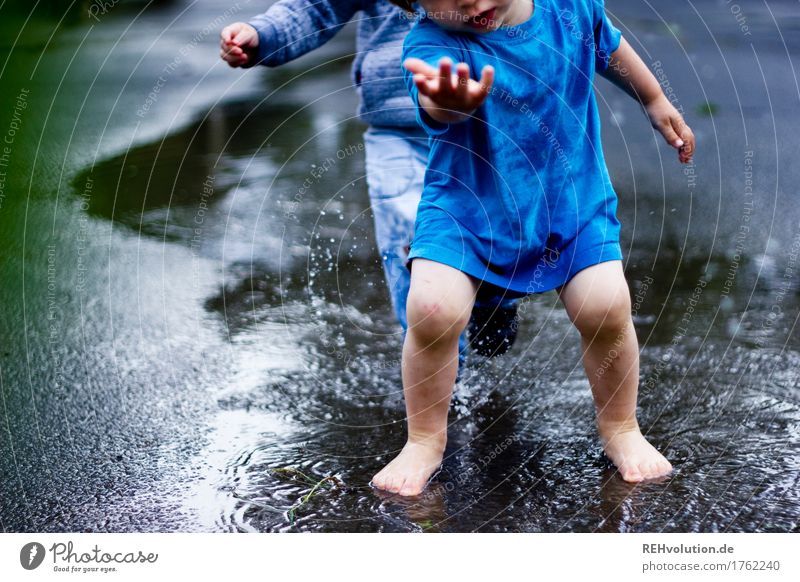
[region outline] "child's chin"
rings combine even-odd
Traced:
[[[443,28],[449,30],[457,32],[467,30],[471,30],[469,26],[464,24],[460,22],[456,22],[447,20],[445,21],[433,19],[434,23]]]

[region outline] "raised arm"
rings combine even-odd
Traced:
[[[611,21],[605,13],[605,0],[592,0],[590,5],[594,42],[596,72],[621,88],[642,105],[653,127],[659,131],[670,145],[678,149],[680,162],[686,163],[690,161],[695,149],[694,135],[679,112],[665,96],[659,83],[649,69]]]
[[[610,55],[608,67],[599,73],[622,89],[641,104],[654,128],[659,131],[667,142],[678,150],[681,163],[690,162],[695,149],[695,140],[692,130],[685,122],[682,116],[665,95],[658,81],[624,37],[620,41],[618,49]]]
[[[274,4],[264,13],[250,19],[248,23],[258,32],[258,45],[255,61],[251,64],[262,64],[268,66],[278,66],[297,58],[329,41],[363,6],[364,2],[370,0],[280,0]]]

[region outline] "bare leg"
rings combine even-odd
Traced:
[[[447,437],[447,416],[458,367],[458,338],[466,326],[474,303],[477,287],[469,276],[446,265],[423,259],[414,259],[407,305],[408,329],[403,349],[402,373],[408,425],[408,440],[399,455],[373,477],[372,482],[378,488],[404,495],[416,495],[421,493],[431,476],[441,464]]]
[[[639,376],[639,349],[631,314],[630,296],[620,261],[609,261],[592,266],[579,272],[559,293],[570,318],[581,334],[584,367],[591,386],[596,409],[598,430],[605,453],[617,467],[624,481],[636,482],[669,474],[673,466],[642,436],[636,417],[636,410]]]

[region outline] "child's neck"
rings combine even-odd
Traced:
[[[502,26],[516,26],[525,22],[531,18],[534,10],[534,0],[514,0],[510,6],[506,15],[505,21]]]

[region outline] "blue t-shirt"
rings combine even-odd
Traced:
[[[606,70],[610,56],[619,46],[621,34],[607,19],[602,0],[536,0],[532,17],[522,24],[489,32],[449,30],[423,15],[404,40],[403,58],[416,57],[437,68],[441,56],[469,64],[471,76],[477,80],[484,65],[493,65],[496,77],[490,94],[469,120],[451,124],[438,123],[420,108],[412,74],[403,68],[407,86],[417,109],[417,120],[428,133],[431,150],[409,258],[425,258],[447,264],[481,280],[506,289],[513,296],[548,291],[566,283],[577,271],[599,262],[621,259],[615,192],[611,184],[601,148],[599,115],[592,84],[594,72]]]

